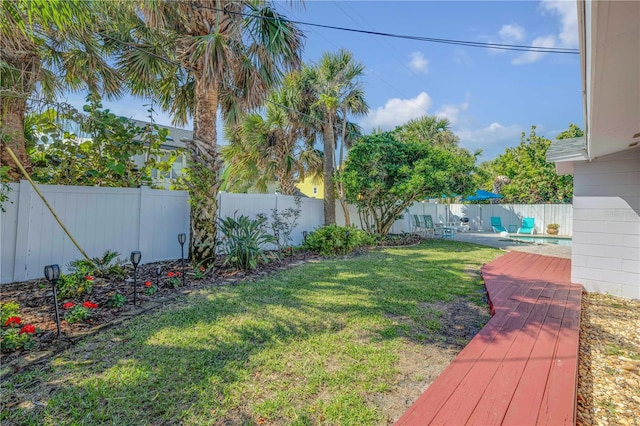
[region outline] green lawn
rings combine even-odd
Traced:
[[[139,317],[121,326],[88,339],[58,357],[41,370],[18,374],[3,384],[3,411],[0,418],[23,424],[224,424],[226,419],[229,424],[384,424],[388,420],[374,401],[397,391],[399,357],[411,346],[437,341],[441,330],[438,311],[428,304],[466,300],[482,303],[479,266],[499,256],[499,250],[449,241],[431,240],[414,247],[384,249],[353,258],[324,261],[290,269],[258,282],[201,290],[160,311]],[[32,392],[31,400],[7,409],[7,399]]]

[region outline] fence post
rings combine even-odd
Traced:
[[[31,217],[32,190],[27,180],[21,180],[19,184],[19,196],[17,200],[18,205],[17,210],[18,213],[17,218],[14,267],[12,282],[26,280],[27,274],[29,251],[29,232],[30,228],[29,224]]]
[[[151,188],[142,185],[139,189],[139,198],[138,221],[137,225],[138,231],[138,248],[131,248],[131,250],[139,250],[142,254],[142,263],[148,263],[151,259],[155,259],[153,251],[153,237],[152,239],[154,224],[151,219],[154,218],[153,206],[149,201]]]

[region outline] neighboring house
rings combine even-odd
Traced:
[[[574,175],[572,271],[572,281],[583,285],[586,290],[636,299],[640,298],[640,1],[590,1],[578,0],[578,11],[585,132],[585,138],[553,141],[547,153],[547,160],[556,162],[558,173]]]
[[[324,195],[324,184],[322,178],[313,178],[307,177],[301,182],[295,185],[300,192],[310,198],[323,199]]]
[[[169,172],[161,172],[155,169],[151,172],[154,185],[168,187],[170,186],[172,180],[182,176],[184,173],[183,169],[187,166],[187,158],[186,145],[182,140],[192,138],[192,131],[168,126],[160,125],[156,123],[160,128],[169,130],[169,134],[165,142],[161,146],[161,150],[166,152],[166,157],[159,159],[162,161],[168,159],[173,151],[179,150],[178,155]],[[145,162],[147,153],[133,158],[134,162],[140,166]],[[130,119],[130,121],[139,127],[144,127],[151,123],[138,120]]]

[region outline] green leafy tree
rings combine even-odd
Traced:
[[[63,90],[86,90],[95,94],[117,95],[120,91],[122,80],[111,64],[106,59],[109,49],[98,35],[99,30],[105,21],[103,5],[107,2],[72,0],[3,0],[0,4],[0,90],[2,94],[0,105],[0,162],[9,167],[7,175],[10,180],[20,180],[21,174],[5,148],[10,147],[27,171],[31,171],[24,132],[28,103],[34,93],[48,100],[54,99],[55,94]]]
[[[141,96],[156,96],[161,107],[172,114],[176,124],[183,124],[189,116],[193,118],[193,140],[186,143],[190,152],[189,179],[185,181],[190,191],[191,215],[191,260],[197,264],[212,262],[215,256],[217,200],[216,196],[221,184],[220,174],[221,164],[217,149],[216,121],[219,108],[225,121],[237,122],[240,111],[250,110],[260,105],[270,88],[277,85],[286,71],[300,65],[301,34],[294,24],[287,20],[272,7],[270,2],[257,0],[234,1],[226,0],[204,1],[141,1],[136,2],[120,1],[117,6],[125,9],[129,20],[111,30],[110,36],[129,47],[118,58],[119,68],[126,73],[129,86],[133,94]]]
[[[519,146],[506,149],[504,153],[493,160],[480,164],[477,185],[491,191],[496,184],[501,184],[501,194],[505,197],[499,201],[502,203],[524,203],[528,204],[541,203],[562,203],[571,201],[573,194],[573,177],[569,175],[558,175],[554,163],[546,162],[546,153],[551,141],[536,134],[536,127],[533,126],[528,136],[523,132]],[[582,131],[576,126],[571,124],[569,129],[559,135],[558,139],[582,136]]]
[[[324,210],[324,225],[335,224],[335,190],[334,173],[338,165],[336,161],[335,150],[340,142],[340,153],[337,160],[342,163],[344,152],[350,143],[355,139],[354,135],[359,133],[359,129],[348,122],[349,115],[356,117],[366,114],[368,106],[364,98],[364,91],[360,78],[364,73],[364,65],[354,59],[352,53],[343,49],[335,53],[324,53],[319,63],[313,67],[306,67],[303,71],[302,90],[308,106],[304,111],[309,128],[313,129],[322,137],[323,145]],[[338,192],[345,214],[345,219],[350,222],[345,200],[345,189],[338,182]]]
[[[94,97],[90,97],[90,104],[84,106],[84,114],[73,109],[61,113],[51,110],[35,115],[30,115],[27,121],[32,123],[32,129],[28,132],[35,140],[30,152],[33,167],[32,178],[36,181],[42,183],[65,185],[120,187],[135,187],[152,184],[151,173],[153,168],[162,171],[169,171],[178,152],[174,151],[166,159],[160,160],[167,156],[159,148],[168,136],[168,130],[152,124],[142,127],[137,126],[132,122],[103,109],[99,101]],[[142,165],[134,162],[134,155],[142,159]],[[78,129],[78,134],[66,131],[70,128]],[[41,138],[35,139],[36,134]]]
[[[386,236],[395,221],[401,217],[404,210],[416,201],[432,194],[451,193],[465,194],[472,190],[472,174],[475,167],[475,156],[466,150],[453,146],[444,147],[427,140],[409,140],[399,141],[392,132],[386,132],[360,138],[350,150],[341,178],[344,182],[348,201],[357,205],[362,221],[369,232]]]

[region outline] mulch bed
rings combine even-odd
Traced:
[[[50,283],[43,279],[1,285],[0,302],[17,302],[20,307],[20,316],[23,324],[33,324],[37,329],[35,346],[29,350],[20,350],[2,354],[2,367],[0,377],[13,373],[33,363],[42,361],[68,347],[81,338],[158,307],[179,295],[185,294],[197,289],[214,285],[232,285],[240,281],[258,279],[276,272],[321,257],[306,251],[297,251],[290,255],[266,264],[262,264],[252,271],[239,271],[223,265],[223,256],[216,260],[213,270],[206,272],[204,278],[198,279],[194,271],[185,260],[184,286],[180,275],[180,284],[177,288],[170,284],[168,273],[182,273],[181,261],[177,260],[145,264],[138,267],[137,276],[137,305],[133,304],[134,297],[133,270],[132,265],[125,265],[125,276],[121,278],[105,277],[95,277],[91,293],[74,299],[58,299],[61,324],[61,335],[57,338],[53,293]],[[63,319],[66,312],[61,306],[66,302],[73,302],[80,305],[87,301],[93,302],[99,307],[91,310],[91,319],[85,322],[70,324]],[[126,297],[126,303],[120,308],[109,308],[109,301],[116,292]],[[145,295],[145,284],[148,280],[158,289],[153,295]],[[156,272],[158,266],[162,272],[159,277]]]
[[[126,274],[123,278],[104,277],[95,277],[91,293],[75,299],[58,299],[58,303],[61,322],[61,335],[57,338],[53,293],[50,283],[43,278],[36,280],[1,285],[0,302],[17,302],[20,307],[20,316],[23,324],[33,324],[37,330],[34,347],[29,350],[19,350],[9,353],[2,353],[0,374],[0,378],[18,371],[28,366],[45,360],[65,349],[82,338],[159,307],[178,296],[203,287],[232,285],[240,281],[260,279],[275,272],[313,260],[319,261],[322,257],[305,250],[295,250],[290,254],[272,262],[259,265],[256,269],[249,271],[239,271],[224,265],[224,257],[220,256],[216,259],[213,270],[206,272],[204,278],[198,279],[194,269],[185,261],[184,286],[180,277],[180,286],[176,287],[170,284],[168,272],[182,272],[181,260],[176,260],[139,265],[137,273],[137,305],[133,304],[134,297],[133,270],[132,265],[125,265]],[[70,324],[63,319],[66,312],[61,305],[70,301],[80,305],[87,301],[97,304],[99,308],[91,310],[91,319],[85,322]],[[421,241],[419,236],[408,234],[396,236],[390,236],[379,245],[383,246],[413,245]],[[109,308],[109,301],[116,292],[126,297],[126,303],[120,308]],[[151,295],[145,294],[145,284],[148,280],[157,288],[157,292]],[[354,256],[368,249],[359,249],[348,256]],[[161,267],[161,275],[157,276],[156,268]]]

